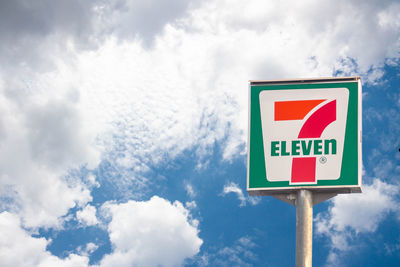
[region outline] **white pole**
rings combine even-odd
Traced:
[[[313,215],[313,199],[312,192],[308,190],[300,190],[297,192],[296,205],[296,267],[312,267],[312,237]]]

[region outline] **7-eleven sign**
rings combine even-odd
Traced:
[[[250,82],[250,106],[248,188],[248,192],[274,191],[296,189],[300,187],[317,188],[328,190],[339,188],[343,191],[359,191],[361,184],[361,143],[360,139],[361,131],[360,115],[361,111],[361,86],[358,78],[344,78],[345,82],[339,79],[331,78],[328,83],[320,79],[307,82],[268,82]]]

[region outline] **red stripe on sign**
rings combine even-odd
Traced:
[[[316,157],[307,157],[303,158],[293,158],[292,161],[292,167],[291,182],[294,183],[308,183],[315,182],[316,165]]]
[[[320,100],[309,100],[287,101],[279,101],[274,103],[274,112],[275,110],[274,119],[275,121],[290,120],[301,120],[315,107],[319,104],[326,100],[324,99]]]
[[[328,125],[336,120],[336,100],[333,100],[320,108],[311,115],[306,121],[303,125],[299,133],[298,138],[319,138],[324,130]]]

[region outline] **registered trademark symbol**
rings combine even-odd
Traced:
[[[327,162],[327,158],[323,156],[319,158],[319,160],[321,164],[325,164]]]

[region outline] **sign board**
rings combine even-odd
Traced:
[[[252,195],[266,195],[288,193],[298,189],[307,189],[319,191],[343,193],[361,192],[361,82],[359,77],[348,77],[346,78],[334,78],[270,81],[250,81],[249,90],[249,123],[247,191]]]

